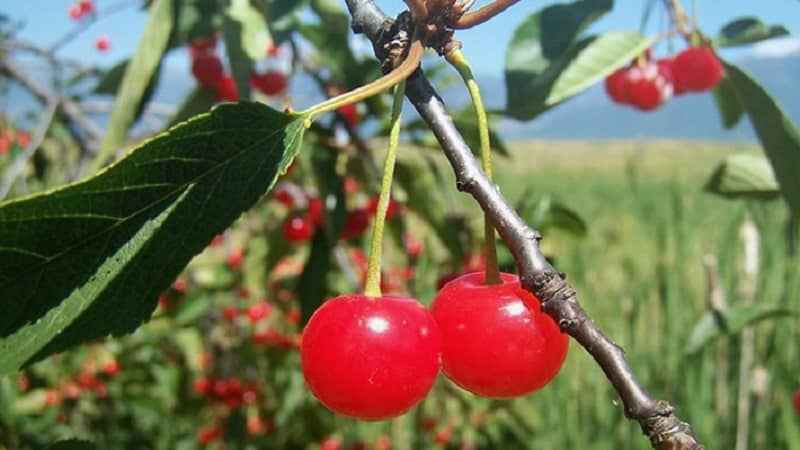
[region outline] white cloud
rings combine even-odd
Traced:
[[[752,57],[763,59],[777,59],[786,57],[795,54],[800,53],[800,39],[792,37],[773,39],[759,43],[753,46],[751,53]]]

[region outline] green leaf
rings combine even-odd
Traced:
[[[783,25],[767,25],[758,19],[751,17],[743,17],[730,22],[723,27],[714,42],[717,47],[730,47],[744,45],[758,42],[782,36],[788,36],[789,32]]]
[[[555,105],[583,91],[597,81],[628,62],[652,44],[652,40],[634,32],[622,32],[608,33],[598,37],[580,38],[581,33],[591,24],[611,8],[612,1],[583,0],[567,4],[550,6],[532,15],[517,28],[507,50],[505,72],[507,95],[506,114],[520,120],[530,120]]]
[[[755,80],[751,75],[734,65],[725,62],[727,76],[731,82],[755,129],[759,139],[769,159],[781,189],[782,194],[794,215],[800,218],[800,179],[797,175],[800,168],[800,136],[795,125],[778,104]]]
[[[216,31],[222,27],[222,14],[220,14],[220,6],[218,0],[181,0],[176,2],[174,13],[174,21],[175,25],[173,29],[169,44],[170,49],[182,47],[200,39],[204,39],[212,37]]]
[[[297,153],[304,131],[304,116],[280,113],[255,102],[232,105],[222,105],[146,142],[127,156],[93,178],[52,191],[0,204],[0,289],[4,313],[0,319],[0,374],[12,372],[31,360],[91,339],[132,332],[150,316],[159,294],[167,288],[194,255],[203,250],[208,243],[269,190]]]
[[[741,198],[763,200],[770,200],[779,197],[780,193],[779,187],[770,163],[763,155],[738,154],[727,157],[715,170],[706,186],[706,191],[730,198]]]
[[[593,40],[568,64],[563,72],[559,74],[545,102],[546,106],[551,107],[587,89],[625,64],[651,46],[655,39],[646,37],[636,32],[615,32],[601,35]]]
[[[324,301],[327,294],[327,275],[331,267],[331,248],[325,231],[321,229],[315,233],[311,243],[311,252],[297,283],[297,293],[301,307],[302,319],[301,323],[304,325],[310,318],[313,313]]]
[[[736,94],[735,90],[728,78],[723,78],[719,85],[713,91],[714,98],[725,129],[730,129],[736,126],[740,121],[744,114],[744,109]]]
[[[254,61],[260,59],[265,56],[267,47],[270,41],[266,23],[262,15],[250,4],[249,0],[232,0],[226,12],[223,30],[229,63],[240,97],[246,99],[250,97],[250,78],[253,68]]]
[[[522,217],[535,228],[542,232],[555,228],[568,233],[576,237],[585,237],[588,232],[588,227],[582,216],[564,204],[554,201],[548,196],[544,196],[538,199],[534,200],[531,190],[527,190],[521,197],[521,201],[517,208]]]
[[[96,445],[90,442],[76,439],[71,439],[69,440],[59,441],[48,446],[46,450],[95,450],[97,449]]]
[[[93,91],[96,94],[102,94],[117,95],[121,88],[123,79],[129,65],[130,60],[125,60],[108,70],[99,81]],[[160,66],[151,79],[138,103],[134,118],[134,122],[140,118],[145,107],[152,97],[158,85],[161,73]]]
[[[102,167],[125,142],[130,128],[135,121],[141,100],[146,94],[148,87],[152,84],[168,46],[169,39],[173,26],[173,0],[154,0],[139,45],[125,72],[105,134],[101,143],[99,152],[92,164],[92,172]]]
[[[193,91],[189,93],[180,106],[175,114],[170,120],[169,127],[173,126],[188,119],[193,116],[207,111],[218,102],[218,100],[215,89],[211,87],[201,86],[197,86]]]
[[[278,42],[283,42],[288,40],[294,29],[297,28],[299,21],[299,14],[302,8],[306,6],[308,0],[250,0],[253,7],[259,10],[264,18],[268,21],[268,25],[273,39]]]
[[[744,327],[766,320],[793,317],[797,316],[799,312],[778,306],[770,305],[758,305],[756,306],[746,306],[732,307],[718,312],[707,311],[694,327],[685,350],[686,354],[694,354],[715,339],[722,335],[737,335]]]

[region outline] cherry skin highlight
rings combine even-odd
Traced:
[[[445,373],[451,380],[465,389],[481,396],[498,399],[515,397],[527,394],[543,387],[555,377],[566,358],[568,347],[568,337],[549,316],[542,312],[537,298],[522,288],[517,275],[501,273],[502,284],[484,285],[484,272],[474,272],[459,277],[447,283],[435,297],[431,310],[442,334],[442,366]]]
[[[387,296],[373,298],[362,295],[343,295],[327,301],[312,315],[303,332],[301,349],[302,369],[309,388],[322,404],[340,415],[367,420],[381,420],[401,415],[421,401],[432,387],[438,373],[441,351],[441,341],[437,326],[431,314],[416,300],[401,297]]]

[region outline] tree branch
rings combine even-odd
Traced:
[[[89,138],[90,142],[90,148],[94,148],[102,135],[102,131],[98,125],[86,116],[78,104],[68,98],[61,96],[42,85],[32,76],[26,72],[7,56],[0,57],[0,73],[4,73],[22,85],[40,101],[48,105],[54,103],[58,104],[60,109],[69,120],[78,125],[85,131]]]
[[[565,275],[558,273],[545,258],[539,247],[540,234],[526,224],[479,168],[470,149],[456,128],[443,103],[422,73],[418,72],[407,80],[407,97],[430,127],[444,151],[456,175],[458,189],[472,195],[487,215],[514,256],[523,286],[540,298],[543,310],[549,315],[595,359],[621,398],[626,417],[638,422],[656,450],[700,450],[704,447],[696,440],[688,424],[681,422],[668,402],[654,399],[637,380],[627,362],[622,349],[606,337],[580,306],[576,293],[565,281]],[[381,49],[382,43],[392,38],[387,18],[371,0],[346,0],[353,17],[353,29],[365,33],[373,43],[374,48]]]

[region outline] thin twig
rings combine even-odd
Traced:
[[[49,102],[35,130],[31,141],[28,145],[16,158],[6,171],[0,184],[0,202],[6,197],[17,178],[22,175],[30,160],[33,156],[35,152],[42,144],[49,128],[53,122],[58,106],[58,102]]]
[[[491,3],[473,12],[463,15],[452,27],[456,29],[468,29],[488,21],[519,1],[520,0],[496,0]]]
[[[78,104],[66,97],[62,97],[47,88],[41,84],[31,75],[26,72],[8,57],[0,57],[0,72],[4,73],[18,82],[34,95],[38,99],[43,103],[48,104],[55,103],[59,105],[60,109],[69,120],[80,126],[89,137],[90,142],[89,149],[95,148],[95,145],[102,135],[102,131],[99,126],[86,116]]]
[[[500,235],[514,256],[523,287],[536,295],[542,303],[542,309],[549,315],[595,359],[620,397],[627,417],[638,422],[656,450],[702,450],[702,446],[693,435],[690,427],[675,415],[673,407],[667,402],[653,398],[636,378],[626,360],[623,350],[606,337],[580,306],[576,293],[564,280],[565,276],[556,271],[545,258],[539,247],[540,234],[526,224],[479,168],[470,149],[456,128],[443,103],[420,70],[408,80],[407,97],[431,129],[442,147],[455,173],[458,189],[472,195],[493,222]],[[370,0],[347,0],[348,8],[353,13],[354,23],[353,29],[365,32],[378,49],[385,40],[391,39],[389,18]]]

